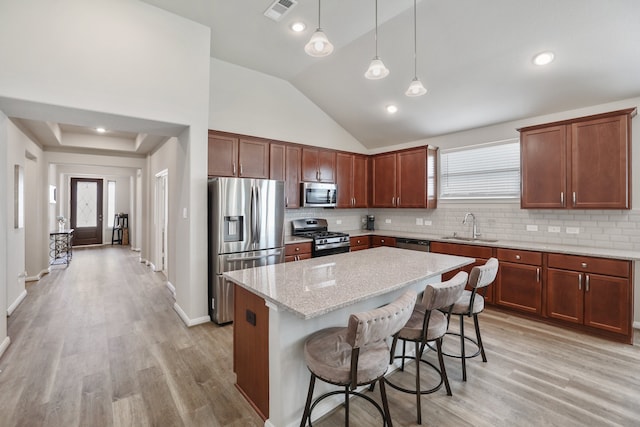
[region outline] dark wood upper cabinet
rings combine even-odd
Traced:
[[[615,209],[631,209],[631,159],[630,152],[631,130],[631,119],[636,113],[636,108],[520,129],[521,137],[521,208]]]
[[[286,145],[280,144],[270,143],[269,168],[269,175],[270,179],[285,181],[286,177]]]
[[[232,177],[237,176],[238,138],[218,135],[209,131],[208,140],[208,176],[215,176]]]
[[[422,147],[418,148],[383,154],[373,156],[372,165],[372,177],[373,181],[372,196],[372,207],[426,208],[435,208],[437,203],[436,190],[436,162],[437,150],[433,148]],[[428,188],[432,193],[428,194]]]
[[[367,207],[367,157],[359,155],[344,153],[336,153],[336,182],[338,189],[337,208],[360,208]]]
[[[208,176],[255,178],[269,179],[269,142],[265,140],[244,138],[236,137],[210,131],[208,137]]]
[[[303,147],[302,152],[302,180],[308,182],[324,182],[331,183],[335,182],[336,155],[335,151]]]
[[[285,165],[285,204],[286,208],[300,208],[300,193],[301,171],[301,163],[302,149],[297,146],[286,146]]]

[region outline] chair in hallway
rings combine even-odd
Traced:
[[[469,275],[468,286],[472,290],[465,290],[460,298],[454,305],[451,313],[459,316],[460,332],[458,333],[449,332],[449,334],[460,336],[460,354],[445,353],[446,356],[460,358],[462,362],[462,369],[463,381],[467,381],[466,368],[466,359],[475,357],[481,355],[483,362],[487,361],[479,327],[478,314],[484,310],[485,303],[484,299],[487,287],[494,282],[498,271],[499,263],[496,258],[490,258],[484,265],[473,267]],[[464,323],[465,317],[473,317],[474,324],[476,335],[476,340],[465,336]],[[477,351],[472,354],[467,354],[465,342],[468,341],[472,343],[477,347]]]
[[[436,392],[444,383],[448,396],[452,395],[445,368],[442,350],[442,340],[448,329],[451,307],[460,298],[467,282],[468,274],[464,272],[460,272],[448,281],[432,284],[427,284],[421,302],[416,304],[411,317],[407,323],[394,338],[391,351],[391,359],[401,359],[401,370],[403,370],[407,359],[414,360],[416,373],[415,382],[415,388],[409,389],[398,385],[387,376],[384,381],[390,386],[400,391],[416,395],[417,421],[421,425],[421,395]],[[425,363],[436,371],[440,377],[440,382],[435,386],[426,390],[421,389],[420,363]],[[439,368],[422,358],[425,348],[430,341],[436,341]],[[413,342],[415,346],[415,355],[406,355],[406,342]],[[395,350],[398,340],[402,340],[403,349],[401,356],[395,356]]]
[[[374,405],[383,417],[384,425],[391,427],[392,425],[383,379],[388,368],[389,354],[388,338],[394,335],[404,326],[411,315],[417,296],[414,291],[408,291],[392,303],[370,311],[350,315],[347,327],[326,328],[312,334],[305,342],[304,353],[306,363],[311,375],[307,398],[300,425],[304,427],[308,421],[311,426],[311,414],[316,405],[327,397],[344,393],[345,425],[349,426],[349,401],[351,395],[362,397]],[[373,384],[380,382],[382,407],[370,397],[355,390],[358,386]],[[312,402],[313,393],[316,379],[342,387],[344,389],[329,392],[321,395]]]

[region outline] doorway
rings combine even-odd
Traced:
[[[73,246],[87,245],[95,245],[103,243],[103,179],[77,178],[71,178],[71,209],[70,228],[74,229]]]
[[[168,170],[164,170],[156,174],[156,204],[155,208],[156,214],[156,236],[155,240],[156,244],[156,260],[160,264],[156,266],[156,271],[162,271],[168,279],[168,255],[167,251],[168,245]]]

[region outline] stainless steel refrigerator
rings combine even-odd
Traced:
[[[233,284],[221,275],[225,272],[284,262],[284,212],[285,208],[284,189],[284,181],[237,178],[210,178],[208,184],[209,284],[209,312],[211,320],[219,324],[233,322]]]

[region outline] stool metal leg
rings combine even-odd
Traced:
[[[345,409],[345,427],[349,427],[349,385],[345,386],[345,405],[344,403]]]
[[[452,396],[452,394],[446,371],[446,368],[444,363],[444,359],[442,351],[442,343],[443,339],[442,337],[436,340],[438,357],[441,372],[447,393],[448,396]]]
[[[479,322],[478,315],[474,313],[474,322],[476,334],[477,342],[478,346],[480,350],[483,362],[487,362],[487,359],[485,354],[484,347],[482,342],[480,330],[479,326]]]
[[[466,358],[465,345],[464,322],[464,315],[460,315],[460,337],[461,353],[462,367],[463,381],[467,381],[466,370]]]
[[[417,423],[422,425],[421,418],[421,407],[420,372],[420,360],[422,355],[419,350],[419,344],[416,340],[415,344],[415,348],[416,382],[416,394],[417,416]]]
[[[310,425],[311,424],[310,415],[310,409],[312,398],[315,382],[315,376],[312,372],[309,387],[308,394],[301,422],[299,427],[305,427],[308,419]]]
[[[383,377],[379,380],[380,386],[380,390],[383,407],[384,412],[385,416],[385,420],[387,427],[392,427],[392,422],[389,409],[385,386]]]

